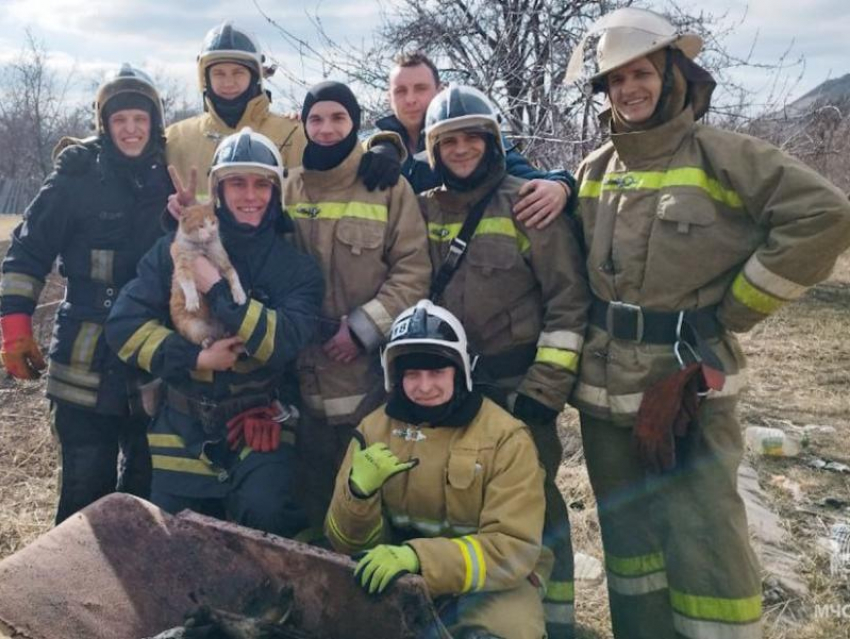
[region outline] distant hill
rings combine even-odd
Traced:
[[[786,109],[787,112],[794,114],[802,114],[809,110],[814,106],[819,105],[831,104],[850,103],[850,72],[842,77],[828,80],[824,82],[800,98],[791,103]]]

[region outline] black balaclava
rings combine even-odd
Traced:
[[[151,99],[137,92],[126,92],[115,95],[104,104],[101,114],[104,128],[104,133],[101,138],[104,151],[113,165],[119,168],[133,169],[149,162],[152,156],[161,152],[164,147],[164,139],[161,134],[162,124],[159,119],[159,112]],[[148,142],[139,156],[135,157],[128,157],[122,153],[112,139],[109,129],[109,118],[118,111],[134,109],[146,111],[150,118],[150,129]]]
[[[466,387],[465,374],[455,362],[448,358],[434,353],[419,352],[400,355],[394,362],[395,377],[385,412],[389,417],[415,425],[426,424],[436,427],[460,427],[468,425],[478,413],[483,399],[478,391],[469,391]],[[447,402],[438,406],[426,407],[417,404],[407,397],[403,389],[402,380],[405,370],[436,370],[450,366],[455,369],[453,397]]]
[[[471,191],[490,178],[494,178],[497,173],[500,177],[505,171],[505,158],[493,134],[488,132],[482,134],[486,142],[485,151],[479,163],[471,175],[465,178],[458,177],[444,164],[440,156],[439,141],[434,151],[435,161],[435,171],[442,182],[448,189],[461,192]]]
[[[248,88],[235,98],[227,99],[217,95],[213,92],[210,75],[210,70],[215,64],[206,67],[204,72],[205,76],[206,95],[212,104],[215,112],[231,129],[235,128],[243,116],[249,102],[260,94],[259,76],[256,70],[246,65],[241,65],[248,69],[251,75],[251,79]],[[236,61],[222,60],[218,63],[225,62],[240,63]]]
[[[356,98],[351,90],[347,85],[333,81],[325,81],[310,88],[306,94],[301,113],[301,118],[308,141],[303,156],[303,166],[310,170],[329,170],[339,165],[351,153],[358,141],[358,134],[361,123],[361,110]],[[353,124],[351,132],[341,141],[331,146],[321,146],[310,139],[306,124],[310,111],[316,103],[324,101],[337,102],[348,112]]]

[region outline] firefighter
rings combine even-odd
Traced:
[[[66,296],[58,310],[49,355],[47,394],[52,404],[52,421],[61,446],[62,474],[56,524],[116,488],[146,498],[150,487],[150,460],[145,435],[147,420],[137,401],[139,377],[119,360],[103,338],[103,324],[120,290],[134,275],[137,262],[161,234],[158,217],[172,188],[164,164],[163,112],[160,97],[149,76],[126,63],[98,88],[95,103],[96,138],[80,149],[87,169],[72,175],[60,170],[50,174],[13,234],[12,243],[2,265],[0,285],[0,324],[3,338],[2,359],[8,374],[20,379],[36,379],[45,365],[32,331],[32,317],[47,276],[58,256],[60,274],[67,278]],[[121,468],[117,471],[120,450]]]
[[[404,140],[409,154],[402,165],[402,173],[410,182],[415,192],[420,193],[440,185],[441,181],[438,174],[430,167],[422,154],[425,150],[425,116],[429,103],[443,88],[438,69],[432,60],[420,52],[398,55],[389,76],[388,98],[392,113],[376,121],[375,125],[382,130],[396,132]],[[502,142],[506,152],[507,173],[528,180],[514,209],[518,219],[531,223],[545,223],[565,211],[576,184],[573,177],[567,170],[542,171],[535,169],[508,139],[502,136]]]
[[[209,192],[215,194],[215,211],[222,241],[249,299],[241,305],[234,300],[227,282],[206,258],[196,258],[193,268],[197,288],[205,297],[211,313],[231,335],[205,347],[193,344],[172,329],[169,309],[173,264],[169,251],[174,234],[167,235],[140,261],[138,277],[123,290],[106,325],[107,338],[122,360],[163,380],[161,399],[149,436],[153,462],[152,502],[171,513],[187,508],[216,517],[227,517],[243,525],[289,537],[304,527],[303,509],[296,486],[294,426],[284,407],[275,401],[281,372],[310,338],[322,295],[321,273],[312,259],[298,252],[275,232],[276,219],[282,215],[283,165],[275,143],[247,128],[223,140],[216,151],[209,179]]]
[[[354,575],[369,593],[381,593],[402,573],[421,574],[451,636],[541,639],[545,634],[542,604],[538,592],[541,576],[550,569],[540,557],[544,511],[543,474],[527,427],[473,388],[469,350],[463,326],[450,312],[424,299],[397,317],[382,358],[388,403],[371,414],[358,427],[337,478],[332,504],[325,522],[327,536],[339,552],[364,553]]]
[[[581,253],[566,216],[558,215],[544,233],[515,220],[512,211],[527,181],[506,173],[505,154],[495,109],[483,93],[467,86],[450,86],[435,97],[427,111],[425,134],[429,163],[444,185],[420,195],[420,206],[426,221],[433,268],[432,300],[440,301],[465,324],[473,350],[481,355],[476,372],[484,393],[528,424],[546,473],[546,525],[543,544],[555,554],[555,563],[545,600],[548,636],[557,638],[573,635],[573,562],[567,508],[555,482],[563,451],[555,422],[573,387],[583,340],[589,298]]]
[[[354,95],[346,85],[328,81],[308,89],[301,115],[308,142],[303,157],[303,165],[291,172],[286,184],[286,208],[295,225],[295,245],[318,260],[325,278],[326,289],[315,341],[300,354],[297,366],[304,411],[302,448],[313,529],[318,534],[333,491],[335,475],[349,442],[351,430],[383,400],[378,350],[387,336],[393,317],[426,294],[431,275],[425,228],[413,193],[405,179],[384,191],[369,191],[357,171],[364,153],[358,141],[361,110]]]
[[[733,332],[745,332],[828,275],[837,257],[850,244],[850,209],[846,196],[814,171],[761,140],[697,123],[708,109],[715,80],[693,60],[703,46],[700,36],[678,30],[666,18],[649,11],[626,7],[604,16],[590,31],[598,40],[591,87],[606,94],[610,107],[605,115],[612,138],[583,161],[578,172],[580,218],[587,252],[587,270],[594,299],[573,403],[580,409],[585,458],[599,510],[614,634],[618,638],[753,639],[761,636],[761,586],[758,565],[749,544],[745,508],[735,486],[743,445],[735,406],[745,381],[745,358]],[[575,51],[567,76],[578,78],[583,59],[583,44]]]
[[[271,139],[281,153],[284,165],[288,170],[299,166],[307,142],[300,124],[296,120],[270,112],[271,95],[262,81],[273,73],[274,67],[265,66],[265,56],[249,33],[226,21],[208,32],[197,59],[199,84],[203,96],[205,113],[173,124],[167,130],[167,155],[169,164],[174,166],[181,176],[190,177],[193,167],[201,177],[206,175],[215,149],[221,139],[247,126]],[[378,145],[368,152],[359,168],[369,189],[386,188],[398,182],[400,168],[399,155],[392,145]],[[199,191],[198,196],[202,198],[207,195]]]

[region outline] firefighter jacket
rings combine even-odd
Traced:
[[[68,279],[64,301],[58,308],[49,355],[47,395],[53,400],[111,415],[125,415],[128,411],[128,390],[133,392],[135,372],[121,362],[109,348],[102,334],[104,322],[121,288],[133,278],[138,261],[162,233],[159,220],[172,186],[164,164],[156,158],[137,166],[117,157],[117,151],[102,149],[99,142],[90,142],[81,151],[90,158],[82,163],[86,170],[70,175],[61,170],[50,175],[25,213],[23,221],[14,231],[11,245],[3,263],[0,284],[0,314],[23,313],[33,315],[47,275],[58,256],[60,274]]]
[[[326,171],[295,169],[286,182],[286,208],[295,225],[295,242],[300,249],[314,257],[320,265],[325,279],[326,289],[315,342],[303,351],[298,360],[298,375],[304,404],[310,413],[332,424],[355,424],[382,401],[382,374],[376,352],[387,336],[393,320],[402,311],[427,296],[431,272],[424,224],[418,211],[415,196],[405,179],[388,189],[369,192],[356,174],[363,152],[359,144],[339,166]],[[350,364],[337,364],[323,353],[322,344],[335,334],[342,316],[346,316],[350,329],[362,347],[362,354]]]
[[[574,383],[585,331],[589,297],[581,252],[566,216],[560,216],[544,231],[530,229],[513,218],[512,209],[524,180],[498,173],[473,190],[463,193],[440,187],[419,196],[420,205],[427,224],[430,251],[434,272],[438,272],[470,209],[491,190],[496,188],[469,244],[465,257],[449,282],[439,302],[459,318],[466,330],[471,350],[481,356],[478,373],[495,379],[501,387],[524,394],[557,411],[561,411]],[[495,356],[504,361],[498,369],[486,370]]]
[[[578,170],[579,214],[588,255],[587,267],[592,294],[604,301],[619,301],[662,312],[716,307],[716,317],[726,330],[710,344],[726,367],[726,383],[722,391],[712,391],[708,399],[737,396],[743,385],[744,356],[731,332],[746,331],[828,275],[838,255],[850,244],[850,205],[846,196],[819,174],[762,140],[696,123],[690,107],[668,122],[645,132],[612,135],[612,139],[585,159]],[[585,344],[579,383],[575,391],[574,404],[593,415],[625,425],[633,424],[645,388],[679,368],[672,347],[611,338],[606,330],[591,325]]]
[[[507,173],[528,180],[543,179],[561,182],[569,186],[571,193],[574,193],[575,179],[568,171],[564,170],[541,171],[533,167],[528,161],[506,137],[502,135],[502,139],[506,153]],[[425,146],[424,128],[419,137],[416,152],[408,155],[402,164],[402,175],[406,177],[417,194],[441,186],[442,182],[437,173],[432,169],[424,156]],[[405,149],[409,148],[409,137],[406,129],[395,115],[389,115],[376,121],[375,125],[379,130],[393,132],[399,135],[404,143]]]
[[[141,261],[137,278],[131,281],[120,294],[106,327],[107,339],[123,361],[148,371],[185,396],[201,404],[215,405],[257,394],[273,395],[284,369],[311,338],[323,291],[321,273],[311,258],[296,251],[287,241],[275,233],[273,216],[269,213],[260,227],[249,231],[226,222],[220,213],[222,242],[250,300],[242,306],[235,304],[224,279],[205,294],[213,315],[222,322],[229,333],[243,338],[245,353],[231,370],[220,372],[194,370],[201,347],[187,341],[171,327],[169,305],[173,266],[169,250],[175,234],[165,235]],[[164,403],[155,418],[149,435],[154,471],[171,471],[167,492],[202,497],[222,497],[227,486],[216,480],[231,462],[226,451],[215,459],[209,450],[221,453],[214,443],[224,438],[226,416],[220,423],[206,424]],[[243,449],[238,455],[242,460],[251,449]]]
[[[306,142],[301,122],[270,112],[270,99],[265,92],[249,101],[244,114],[235,128],[231,128],[215,113],[212,103],[205,97],[206,113],[170,125],[166,131],[167,144],[166,148],[168,163],[176,167],[182,180],[188,180],[191,168],[196,166],[198,174],[198,199],[207,199],[207,178],[216,147],[226,137],[246,127],[266,136],[278,146],[285,167],[289,169],[300,165]]]
[[[543,471],[538,462],[536,449],[525,425],[485,398],[475,418],[465,427],[413,426],[389,417],[381,407],[369,415],[359,427],[368,445],[383,441],[399,459],[419,458],[419,465],[392,478],[371,498],[358,498],[350,491],[348,479],[356,443],[351,444],[338,475],[334,495],[325,523],[326,535],[336,550],[350,554],[384,543],[407,543],[417,552],[423,577],[432,596],[513,589],[536,569],[540,555],[544,512]]]

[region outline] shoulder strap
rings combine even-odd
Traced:
[[[467,251],[468,245],[488,205],[502,181],[492,188],[483,198],[476,203],[466,218],[457,236],[451,240],[448,252],[432,281],[429,298],[433,303],[438,303],[444,291],[460,264]]]

